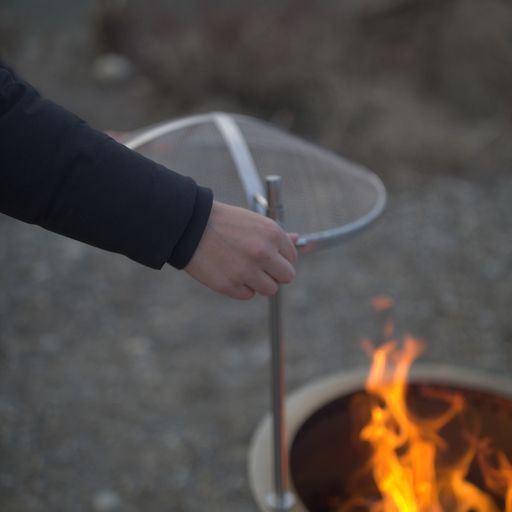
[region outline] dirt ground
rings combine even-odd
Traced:
[[[213,12],[201,4],[155,2],[154,10],[133,2],[99,2],[93,14],[86,2],[54,2],[60,16],[26,0],[0,6],[0,49],[19,72],[51,98],[78,113],[97,128],[123,131],[191,112],[221,108],[256,115],[331,148],[375,170],[388,188],[389,202],[384,215],[371,229],[339,248],[303,257],[298,265],[298,278],[286,291],[287,378],[290,390],[333,372],[368,364],[359,342],[364,336],[375,336],[381,326],[368,304],[372,296],[386,292],[397,300],[394,314],[399,332],[411,332],[428,342],[424,359],[508,376],[512,358],[512,214],[512,124],[512,7],[499,0],[345,2],[338,8],[291,0],[281,11],[265,1],[248,11],[229,1]],[[256,511],[246,477],[247,448],[254,429],[269,407],[269,354],[266,336],[267,303],[261,298],[242,304],[218,296],[170,268],[155,272],[126,260],[0,215],[0,508],[1,512],[79,511]],[[127,66],[104,71],[100,56],[114,51]]]

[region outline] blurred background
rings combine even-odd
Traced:
[[[382,178],[390,195],[385,215],[368,231],[338,248],[302,257],[297,278],[286,294],[287,371],[290,390],[333,372],[368,364],[359,339],[375,336],[381,326],[368,304],[372,296],[387,293],[396,299],[394,314],[399,331],[412,333],[428,343],[423,359],[507,375],[512,361],[512,93],[512,4],[507,0],[415,0],[273,1],[55,0],[51,3],[32,0],[0,0],[0,56],[48,97],[70,109],[101,130],[122,132],[190,113],[221,110],[251,114],[366,165]],[[255,427],[269,407],[269,351],[266,337],[267,303],[261,298],[243,304],[218,296],[170,268],[155,273],[130,261],[0,216],[0,508],[1,512],[78,511],[256,511],[246,479],[247,447]]]

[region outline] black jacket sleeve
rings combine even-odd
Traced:
[[[211,190],[200,187],[190,178],[182,176],[146,158],[118,143],[104,133],[94,130],[78,117],[39,95],[33,87],[16,77],[0,63],[0,212],[105,250],[123,254],[136,261],[152,268],[160,268],[167,262],[178,268],[183,268],[191,258],[201,238],[209,217],[213,198]]]

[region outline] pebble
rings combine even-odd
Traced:
[[[108,53],[100,56],[94,61],[92,72],[95,79],[100,82],[105,83],[119,82],[130,78],[133,74],[133,65],[127,58],[121,55],[112,53]]]
[[[95,512],[110,512],[122,509],[121,508],[122,501],[120,497],[116,492],[112,490],[106,489],[97,492],[94,496],[92,505]]]

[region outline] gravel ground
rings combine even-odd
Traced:
[[[247,447],[255,427],[269,406],[269,353],[266,338],[266,302],[260,298],[246,304],[219,297],[170,268],[155,273],[130,261],[0,216],[0,508],[2,512],[77,511],[256,511],[246,480]],[[381,326],[369,306],[370,297],[385,292],[397,299],[394,315],[400,332],[411,332],[427,341],[425,360],[444,362],[506,375],[512,362],[511,272],[512,262],[512,233],[510,160],[475,172],[453,172],[449,163],[428,174],[404,161],[383,161],[381,174],[389,191],[389,205],[384,215],[370,230],[340,248],[303,257],[298,266],[298,277],[286,294],[287,372],[291,390],[326,374],[368,363],[358,340],[376,334]],[[128,129],[156,120],[154,108],[137,100],[148,85],[137,81],[115,88],[101,87],[67,68],[65,50],[48,67],[34,65],[42,49],[33,44],[19,56],[18,68],[49,95],[103,128]],[[380,155],[371,151],[385,135],[381,130],[369,144],[367,164],[375,164]],[[70,50],[83,44],[80,33],[67,40]]]

